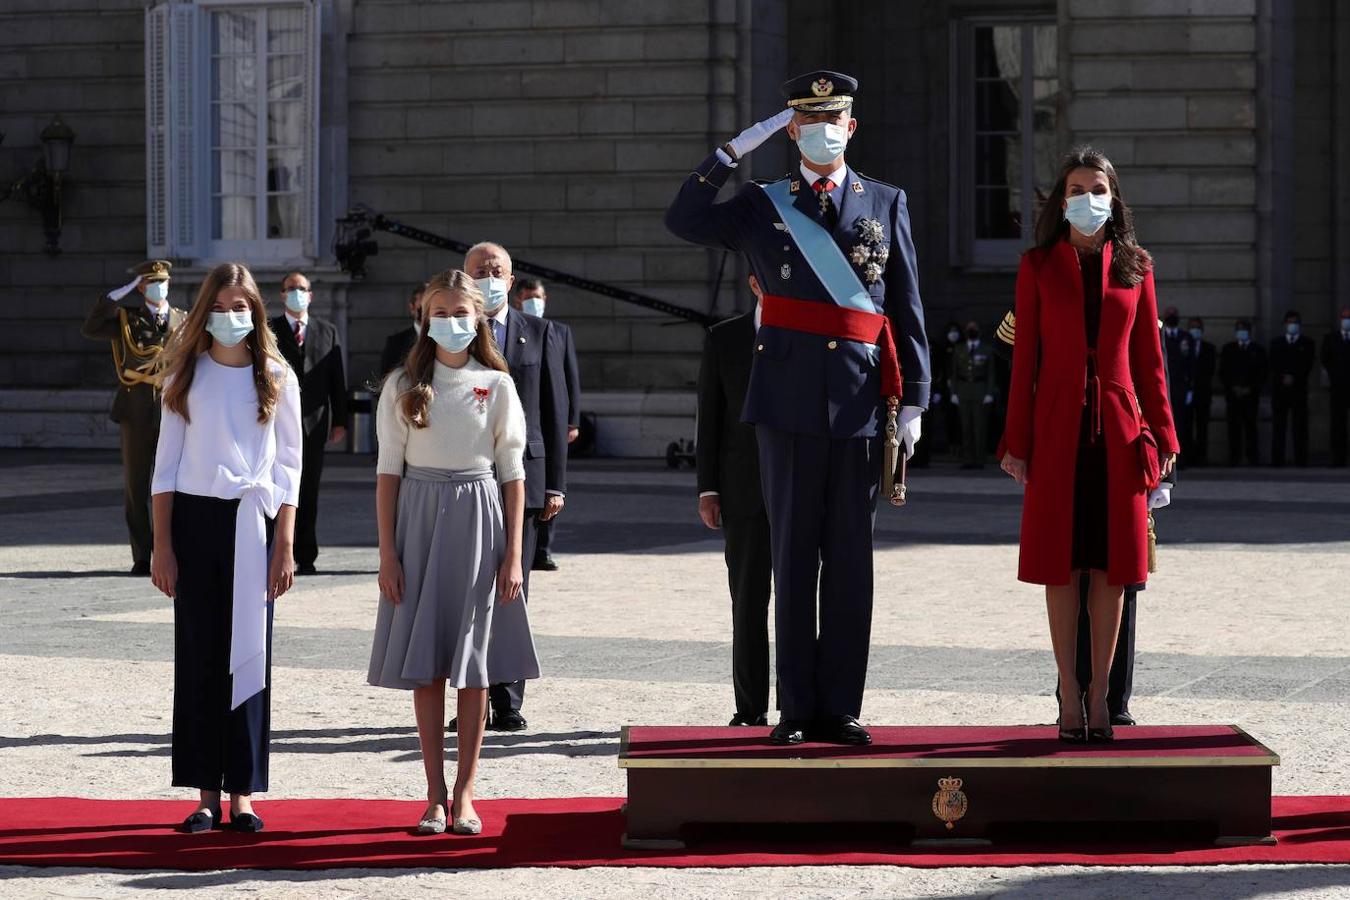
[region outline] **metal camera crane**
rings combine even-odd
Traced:
[[[338,221],[334,242],[334,253],[341,268],[355,280],[364,279],[366,258],[378,254],[378,245],[372,236],[375,231],[383,231],[435,247],[465,254],[471,245],[422,230],[389,218],[365,205],[357,205]],[[673,304],[658,298],[582,277],[513,257],[513,270],[646,308],[707,327],[719,321],[719,317]]]

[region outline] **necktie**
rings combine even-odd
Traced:
[[[492,325],[493,337],[499,349],[504,349],[504,340],[503,325],[498,319],[492,319]]]
[[[295,322],[294,333],[297,345],[303,347],[304,341],[303,324],[298,320]]]
[[[813,190],[817,193],[822,216],[832,229],[834,223],[835,215],[831,195],[835,185],[828,177],[820,177],[813,185]]]

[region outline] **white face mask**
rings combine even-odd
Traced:
[[[521,301],[521,312],[526,315],[539,318],[543,318],[545,314],[545,300],[541,298],[534,297],[530,298],[526,298]]]
[[[1104,194],[1088,193],[1067,198],[1064,217],[1077,231],[1086,236],[1095,235],[1112,216],[1112,202],[1110,197]]]
[[[150,283],[146,285],[145,296],[146,300],[152,304],[156,305],[161,304],[167,300],[168,294],[168,285],[167,281],[159,281]]]
[[[439,345],[450,352],[459,352],[467,349],[477,335],[474,317],[468,316],[462,317],[434,317],[429,320],[428,329],[429,336]]]
[[[305,289],[295,288],[286,292],[285,297],[285,304],[288,309],[296,313],[301,313],[305,312],[310,304],[312,297],[311,293]]]
[[[507,280],[491,276],[486,278],[476,279],[475,282],[485,297],[484,310],[489,314],[493,314],[501,308],[507,301]]]
[[[807,160],[817,165],[824,165],[832,162],[842,155],[846,147],[848,139],[847,128],[832,122],[818,122],[800,126],[797,142],[799,150]]]
[[[254,330],[250,311],[242,311],[216,312],[210,313],[206,329],[213,339],[223,347],[230,348],[235,346]]]

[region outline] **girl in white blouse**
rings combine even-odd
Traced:
[[[417,829],[422,834],[478,834],[483,826],[472,805],[489,685],[539,677],[539,670],[524,603],[518,601],[523,579],[521,555],[526,429],[523,411],[505,362],[491,337],[480,290],[464,272],[450,269],[432,278],[422,295],[421,330],[404,366],[389,375],[380,394],[377,415],[379,454],[376,497],[380,556],[379,586],[381,594],[368,679],[374,685],[411,690],[427,782],[428,806]],[[458,766],[453,791],[448,790],[443,766],[446,682],[457,690]]]
[[[201,802],[182,829],[195,833],[222,827],[221,792],[230,794],[231,828],[252,833],[264,828],[251,803],[252,793],[268,790],[272,602],[292,586],[293,532],[301,469],[301,423],[298,381],[278,352],[255,281],[245,266],[227,262],[209,272],[187,319],[162,359],[165,375],[162,417],[152,485],[154,540],[151,581],[175,602],[173,785],[198,788]]]

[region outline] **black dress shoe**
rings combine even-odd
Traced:
[[[552,557],[550,551],[544,550],[536,554],[532,563],[532,570],[539,571],[556,571],[559,567]]]
[[[305,563],[303,564],[298,564],[296,568],[295,574],[303,576],[313,575],[317,574],[316,566],[312,563]]]
[[[225,827],[219,810],[212,811],[199,811],[186,818],[180,827],[181,831],[194,834],[201,833]]]
[[[508,732],[517,732],[525,730],[528,723],[518,710],[494,711],[487,726],[490,730]]]
[[[135,562],[128,575],[135,577],[148,577],[151,573],[151,564],[148,562]]]
[[[1111,725],[1116,726],[1133,726],[1137,724],[1133,716],[1127,710],[1123,710],[1113,715],[1111,719]]]
[[[261,818],[251,813],[244,813],[236,814],[231,812],[230,826],[234,831],[251,834],[261,833],[264,829],[264,824]]]
[[[782,746],[800,744],[805,742],[808,723],[799,720],[783,719],[772,729],[768,739],[770,744]]]
[[[824,717],[813,725],[811,737],[821,742],[855,746],[871,745],[871,736],[858,722],[854,717],[846,715]]]
[[[737,713],[733,717],[729,723],[729,727],[768,727],[767,716],[762,714],[756,717],[747,716]]]

